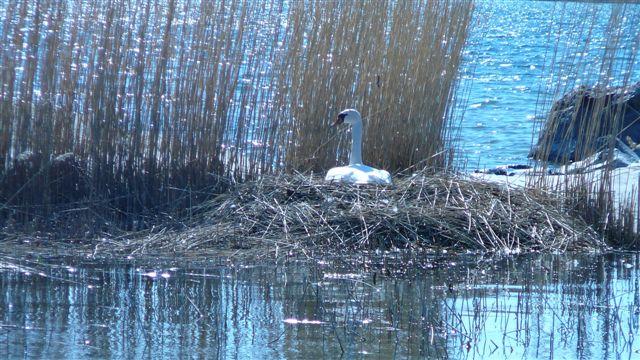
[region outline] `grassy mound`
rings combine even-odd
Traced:
[[[199,214],[185,230],[158,232],[127,244],[128,251],[137,252],[158,251],[203,252],[238,249],[280,254],[314,253],[320,251],[324,254],[338,254],[348,251],[401,248],[420,250],[451,249],[507,252],[536,251],[595,250],[606,248],[604,241],[581,219],[571,216],[569,210],[563,208],[564,201],[555,195],[507,187],[454,175],[423,172],[399,179],[390,187],[364,186],[326,183],[322,179],[300,175],[266,177],[258,181],[244,183],[199,208]]]

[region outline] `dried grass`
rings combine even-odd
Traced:
[[[96,1],[72,0],[7,0],[0,5],[0,197],[3,213],[24,222],[48,215],[49,199],[62,195],[52,193],[47,168],[56,156],[72,152],[84,169],[87,199],[107,204],[114,211],[104,215],[131,228],[139,214],[185,208],[204,200],[196,194],[222,177],[240,181],[286,170],[326,170],[348,156],[343,145],[348,135],[331,133],[327,127],[331,117],[344,107],[358,107],[365,115],[365,161],[395,172],[423,162],[444,168],[451,158],[447,144],[459,65],[473,10],[472,1],[293,1],[289,2],[174,0],[162,2],[148,0]],[[7,180],[20,154],[36,154],[35,171]],[[25,192],[43,194],[33,199]]]
[[[391,187],[362,186],[326,183],[320,179],[303,175],[281,176],[267,176],[258,181],[241,184],[229,192],[202,206],[196,221],[180,231],[158,231],[122,246],[123,251],[137,253],[176,251],[181,252],[213,252],[232,249],[251,249],[265,255],[305,254],[310,256],[320,251],[323,255],[355,251],[400,249],[423,250],[447,249],[460,251],[469,250],[512,253],[533,251],[602,250],[606,245],[587,223],[568,214],[560,198],[535,191],[516,189],[451,175],[424,171],[400,179]]]
[[[295,5],[290,17],[294,19],[284,66],[292,69],[292,75],[280,93],[288,100],[287,115],[281,124],[289,135],[278,140],[284,148],[285,165],[290,169],[321,171],[347,161],[348,136],[341,134],[334,135],[326,124],[340,110],[350,107],[358,108],[365,118],[363,156],[366,163],[395,173],[418,164],[446,168],[452,159],[449,130],[456,119],[450,113],[455,106],[454,96],[458,83],[458,72],[473,13],[473,4],[468,1],[446,1],[348,2],[316,2],[314,7],[301,3]]]

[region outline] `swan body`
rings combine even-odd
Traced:
[[[325,181],[334,181],[361,184],[373,184],[388,185],[392,184],[391,175],[386,171],[363,165],[362,160],[362,121],[360,113],[354,109],[347,109],[340,113],[332,126],[336,126],[345,123],[352,125],[352,144],[350,156],[350,162],[348,166],[336,167],[330,169],[325,176]]]
[[[336,181],[360,184],[374,184],[389,185],[392,183],[390,174],[386,171],[377,169],[361,164],[355,164],[353,165],[332,168],[326,173],[325,181]]]

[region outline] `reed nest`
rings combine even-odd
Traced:
[[[425,171],[395,180],[395,185],[388,187],[328,183],[317,177],[298,174],[294,175],[267,176],[257,181],[243,183],[200,207],[199,214],[185,230],[159,231],[126,244],[128,250],[135,253],[174,251],[182,252],[228,250],[255,250],[261,254],[340,254],[346,251],[356,251],[401,249],[430,250],[446,249],[463,251],[470,250],[513,253],[531,251],[598,250],[606,248],[606,244],[600,236],[580,218],[574,217],[557,195],[537,191],[512,188],[469,178],[463,175],[439,174]]]

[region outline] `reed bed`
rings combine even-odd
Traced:
[[[616,146],[615,136],[625,130],[622,123],[627,107],[611,104],[614,87],[622,91],[634,82],[640,35],[635,25],[640,18],[640,13],[637,8],[630,5],[561,4],[556,6],[559,19],[556,21],[558,28],[550,29],[550,41],[554,47],[548,57],[544,75],[546,83],[542,85],[538,106],[538,111],[544,120],[539,124],[542,131],[538,143],[538,159],[547,159],[555,163],[568,163],[581,160],[607,147]],[[574,103],[576,109],[582,110],[573,112],[569,123],[560,123],[559,118],[559,111]],[[576,150],[555,155],[551,146],[554,140],[560,140]],[[601,26],[603,16],[607,19],[606,25]],[[542,162],[545,167],[550,164]]]
[[[555,196],[502,186],[461,177],[424,170],[396,181],[393,187],[363,186],[327,183],[320,179],[302,175],[267,176],[258,181],[240,184],[231,191],[203,205],[193,222],[181,230],[156,231],[148,236],[121,244],[121,250],[134,253],[163,252],[175,251],[192,253],[240,249],[253,249],[264,255],[270,254],[276,257],[289,254],[339,254],[345,251],[406,249],[427,250],[447,249],[460,251],[473,250],[512,253],[546,250],[560,251],[605,249],[606,245],[588,224],[572,216],[562,207],[563,202]]]
[[[365,117],[365,161],[394,172],[423,162],[443,168],[449,162],[448,139],[459,66],[473,11],[472,1],[284,1],[266,2],[239,0],[220,1],[176,0],[161,2],[146,0],[51,0],[7,0],[0,7],[0,197],[2,216],[24,221],[48,216],[58,203],[50,199],[89,200],[105,204],[106,217],[131,229],[161,211],[175,214],[206,199],[204,187],[224,191],[226,184],[284,171],[324,171],[347,157],[344,133],[334,133],[327,128],[331,118],[344,107],[357,107]],[[65,189],[53,185],[61,182],[50,169],[56,157],[69,153],[82,180]]]
[[[561,193],[567,201],[567,206],[609,239],[610,243],[620,248],[638,248],[638,195],[637,179],[626,176],[626,182],[633,184],[621,186],[620,178],[625,176],[621,171],[615,171],[610,162],[600,170],[576,174],[556,175],[556,166],[582,160],[601,152],[612,162],[614,150],[620,141],[626,143],[629,137],[625,135],[630,125],[623,122],[628,111],[636,111],[631,104],[623,105],[612,100],[624,98],[626,92],[637,79],[637,58],[640,45],[640,34],[636,25],[640,19],[640,12],[638,8],[628,4],[612,4],[595,6],[591,4],[558,4],[559,27],[550,31],[550,40],[554,45],[554,50],[550,54],[544,71],[547,82],[542,88],[537,111],[544,120],[540,127],[541,133],[535,153],[537,171],[530,184],[535,188],[552,190]],[[571,121],[567,123],[559,121],[566,111],[570,111]],[[603,16],[608,20],[603,28],[597,28]],[[553,147],[553,142],[562,144],[559,149]],[[619,194],[628,190],[630,194]]]
[[[284,125],[293,135],[286,149],[285,161],[288,167],[298,170],[325,170],[339,162],[345,163],[348,155],[345,144],[349,137],[343,135],[333,136],[324,119],[331,119],[337,111],[349,107],[359,108],[365,119],[363,156],[366,162],[395,173],[418,164],[443,167],[448,166],[452,158],[449,129],[455,119],[451,114],[455,105],[453,95],[456,90],[461,57],[470,27],[473,5],[469,2],[401,2],[386,3],[382,2],[340,2],[320,3],[296,13],[291,42],[284,66],[290,67],[295,76],[284,92],[290,101],[290,116]]]

